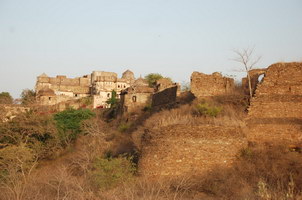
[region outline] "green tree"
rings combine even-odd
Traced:
[[[164,77],[160,74],[158,73],[151,73],[147,75],[146,74],[145,78],[147,81],[150,87],[155,87],[156,81]]]
[[[72,141],[76,139],[78,135],[82,132],[81,127],[81,122],[84,120],[90,119],[91,117],[95,116],[95,113],[88,109],[84,109],[76,110],[71,108],[64,111],[58,113],[54,115],[54,119],[56,122],[57,127],[59,132],[59,136],[62,143],[62,144],[67,145]]]
[[[115,90],[112,90],[111,94],[111,98],[106,101],[106,103],[110,105],[111,109],[113,107],[116,107],[117,103],[118,103],[117,94]]]
[[[134,177],[134,174],[136,170],[135,164],[133,163],[131,158],[122,157],[119,157],[115,158],[107,158],[109,159],[102,158],[98,158],[94,161],[92,170],[90,172],[91,179],[94,184],[101,190],[111,189],[112,188],[120,184],[131,181]]]
[[[21,94],[21,102],[23,105],[27,105],[32,104],[35,102],[35,97],[36,95],[34,90],[26,89],[24,89]]]
[[[0,104],[12,104],[13,103],[13,99],[11,95],[9,94],[11,93],[5,92],[1,92],[0,95]]]

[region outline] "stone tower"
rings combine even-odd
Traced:
[[[131,85],[135,80],[134,73],[132,71],[128,70],[126,70],[122,75],[122,79],[126,79]]]

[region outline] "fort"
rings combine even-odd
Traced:
[[[180,88],[179,84],[173,83],[170,79],[164,78],[161,79],[156,82],[156,88],[150,87],[146,80],[142,78],[135,79],[134,73],[128,70],[123,73],[121,78],[118,78],[117,74],[113,72],[94,71],[90,74],[82,77],[72,78],[68,78],[65,76],[60,75],[55,77],[49,77],[45,74],[38,76],[35,89],[37,94],[36,97],[38,104],[46,106],[56,106],[60,110],[64,110],[66,107],[71,106],[77,108],[81,106],[73,102],[82,98],[87,97],[92,99],[92,108],[107,108],[111,106],[107,102],[112,96],[112,91],[116,92],[116,98],[120,99],[122,110],[124,112],[132,112],[140,110],[149,105],[158,106],[175,102],[176,96],[180,92]]]
[[[79,99],[85,97],[91,97],[93,100],[93,108],[102,107],[108,107],[107,101],[111,96],[112,91],[116,90],[118,99],[122,90],[128,88],[135,80],[134,74],[129,69],[123,73],[122,78],[118,78],[117,74],[113,72],[95,71],[88,75],[82,77],[72,78],[68,78],[65,76],[48,77],[45,73],[37,77],[36,87],[35,88],[37,96],[37,100],[40,105],[55,105],[65,101]]]
[[[278,141],[288,144],[302,143],[302,63],[276,63],[265,69],[254,69],[249,72],[251,79],[253,97],[249,101],[247,118],[241,120],[245,125],[240,126],[229,124],[193,124],[187,125],[183,123],[164,126],[159,129],[148,130],[148,141],[142,138],[141,153],[141,158],[139,162],[139,170],[142,175],[149,177],[184,175],[194,172],[204,173],[210,170],[215,166],[230,166],[237,156],[239,150],[253,143],[272,143]],[[119,79],[116,73],[94,71],[89,75],[72,79],[61,76],[51,78],[44,74],[38,77],[36,88],[38,98],[43,105],[56,104],[63,101],[85,97],[93,97],[93,108],[108,107],[106,102],[111,96],[111,91],[115,90],[120,101],[123,112],[130,113],[140,110],[147,106],[154,108],[175,104],[179,90],[179,85],[172,82],[168,79],[161,79],[156,82],[155,87],[150,87],[144,78],[135,79],[133,73],[127,69]],[[198,101],[225,95],[231,95],[235,88],[234,80],[216,72],[209,75],[194,71],[191,76],[191,91]],[[242,85],[245,95],[249,97],[248,78],[242,78]],[[244,131],[247,127],[248,131]]]

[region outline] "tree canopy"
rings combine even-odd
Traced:
[[[27,105],[31,104],[35,102],[35,95],[36,95],[34,90],[26,89],[24,89],[21,94],[21,102],[23,105]]]
[[[151,73],[147,75],[146,74],[145,78],[147,81],[150,87],[154,87],[157,80],[161,79],[162,78],[164,77],[160,74],[158,73]]]
[[[13,99],[11,95],[9,94],[11,93],[5,92],[1,92],[0,95],[0,104],[12,104],[13,103]]]

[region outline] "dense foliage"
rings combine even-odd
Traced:
[[[59,133],[59,137],[62,143],[68,144],[70,142],[74,140],[81,131],[81,122],[94,116],[95,115],[91,110],[87,109],[83,109],[77,110],[71,108],[64,111],[58,113],[54,115],[54,120],[56,121],[56,125],[58,129]]]
[[[131,160],[125,157],[119,157],[117,158],[111,158],[107,159],[103,158],[98,158],[94,161],[93,165],[93,169],[90,174],[93,182],[100,190],[109,189],[118,185],[119,184],[130,180],[133,179],[133,175],[136,170],[135,166]]]
[[[157,80],[161,79],[162,78],[164,77],[160,74],[158,73],[151,73],[147,75],[146,74],[145,78],[147,81],[150,87],[154,87]]]

